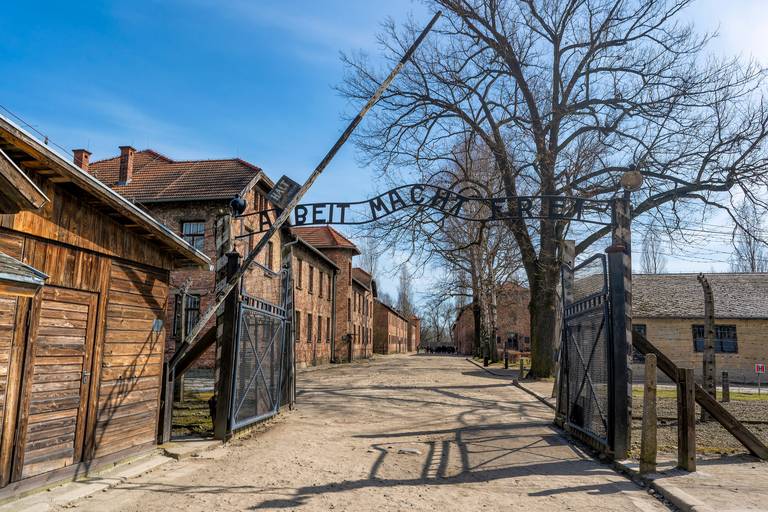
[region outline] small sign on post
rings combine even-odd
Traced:
[[[275,206],[282,209],[286,208],[287,206],[300,190],[301,186],[296,182],[284,175],[283,175],[269,193],[267,198]]]
[[[755,366],[755,371],[757,375],[758,393],[759,396],[761,393],[761,375],[766,373],[766,367],[765,363],[756,363]]]

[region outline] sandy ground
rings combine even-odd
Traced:
[[[301,374],[297,410],[280,415],[263,431],[191,459],[174,462],[117,487],[70,504],[69,509],[96,511],[127,511],[330,510],[353,511],[438,510],[442,511],[525,510],[655,511],[668,509],[644,490],[573,448],[550,425],[552,412],[530,396],[508,385],[507,379],[491,375],[459,358],[440,356],[388,356],[365,364],[345,365]]]

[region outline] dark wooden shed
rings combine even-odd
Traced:
[[[210,260],[146,213],[0,115],[0,481],[5,495],[47,482],[68,479],[104,464],[152,447],[156,443],[165,334],[164,313],[169,294],[169,271],[186,266],[210,268]]]

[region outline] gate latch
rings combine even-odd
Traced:
[[[82,372],[82,378],[81,380],[82,384],[86,384],[89,376],[90,374],[91,373],[84,370]]]

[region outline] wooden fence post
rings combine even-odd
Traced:
[[[657,360],[655,354],[648,354],[645,358],[645,381],[643,407],[641,447],[640,472],[642,474],[652,473],[656,471],[657,440],[657,411],[656,407],[657,387]]]
[[[691,472],[696,471],[696,460],[695,445],[696,441],[695,428],[695,390],[694,371],[690,368],[678,368],[677,381],[678,449],[678,467]]]
[[[727,371],[722,371],[722,387],[721,402],[730,402],[729,376]]]

